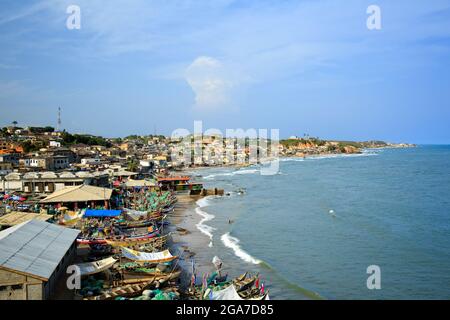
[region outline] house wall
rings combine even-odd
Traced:
[[[8,270],[4,270],[0,269],[0,300],[42,300],[44,295],[43,294],[43,283],[41,280],[33,278],[29,276],[22,275]]]
[[[1,180],[0,183],[0,191],[21,191],[23,188],[22,181],[13,181]]]
[[[34,278],[30,276],[22,275],[13,271],[0,269],[0,300],[43,300],[51,298],[55,294],[55,290],[60,281],[64,281],[63,275],[66,271],[68,266],[72,263],[76,255],[77,245],[75,240],[72,245],[60,262],[58,266],[47,282]]]
[[[55,294],[59,286],[60,288],[60,281],[65,281],[64,275],[67,271],[67,267],[72,264],[76,256],[77,250],[76,240],[61,260],[58,266],[52,275],[47,283],[44,287],[44,291],[46,299],[50,299],[55,298]]]

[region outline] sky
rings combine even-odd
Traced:
[[[203,129],[279,129],[281,137],[310,135],[328,139],[353,140],[383,140],[391,142],[434,143],[450,144],[450,2],[446,0],[421,1],[417,0],[297,0],[109,0],[52,0],[30,1],[1,0],[0,5],[0,126],[5,126],[16,120],[20,125],[57,125],[57,108],[62,107],[62,127],[70,132],[95,134],[109,137],[155,133],[169,135],[176,129],[183,128],[193,132],[195,119],[203,121]],[[378,5],[381,15],[381,30],[369,30],[367,25],[369,5]],[[67,20],[72,21],[67,9],[71,4],[80,7],[80,29],[67,29]]]

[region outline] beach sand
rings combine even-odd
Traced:
[[[169,229],[172,234],[172,239],[171,248],[172,254],[180,256],[179,263],[184,271],[181,277],[182,286],[188,285],[191,278],[192,260],[194,261],[198,282],[201,276],[205,273],[211,274],[214,270],[211,253],[207,251],[210,239],[204,234],[198,230],[196,226],[200,221],[203,218],[197,214],[195,210],[197,206],[196,202],[203,197],[201,196],[177,195],[177,201],[174,212],[169,215],[169,220],[170,224]]]

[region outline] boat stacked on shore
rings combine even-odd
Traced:
[[[203,277],[201,284],[195,283],[195,280],[184,294],[186,299],[191,300],[269,300],[269,292],[264,290],[264,285],[260,281],[259,274],[251,275],[247,272],[233,279],[227,280],[228,276],[221,276],[219,271],[213,273],[211,276],[207,275]]]
[[[170,192],[145,193],[146,201],[141,201],[141,206],[145,203],[145,210],[136,210],[136,206],[120,210],[91,209],[85,210],[81,217],[77,217],[78,221],[69,227],[77,227],[82,231],[77,239],[80,257],[83,261],[75,266],[80,270],[81,282],[81,287],[76,293],[77,299],[98,300],[128,299],[151,300],[168,300],[179,299],[178,282],[181,272],[178,262],[178,257],[171,254],[167,247],[170,237],[170,233],[165,233],[166,218],[176,201],[175,195]]]
[[[76,290],[75,298],[89,300],[124,300],[128,299],[143,300],[261,300],[268,299],[268,294],[260,284],[259,275],[244,274],[234,279],[227,280],[228,276],[221,276],[222,264],[219,258],[215,257],[213,261],[216,270],[211,275],[205,274],[199,284],[193,267],[190,283],[182,283],[181,279],[189,279],[189,272],[183,272],[180,260],[187,259],[182,253],[180,257],[171,253],[170,243],[171,235],[169,231],[167,218],[173,211],[177,200],[174,192],[143,190],[139,192],[129,193],[121,199],[125,206],[115,210],[101,208],[93,209],[88,208],[75,213],[64,212],[55,222],[81,231],[77,239],[78,247],[77,269],[81,278],[81,287]]]

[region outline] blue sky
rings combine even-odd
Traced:
[[[0,8],[0,125],[6,125],[16,120],[23,125],[55,125],[58,105],[63,109],[63,127],[70,131],[115,136],[156,132],[169,135],[176,128],[193,129],[193,120],[203,120],[204,128],[278,128],[282,137],[306,133],[324,138],[361,140],[380,139],[395,142],[450,143],[450,2],[446,0],[420,1],[313,0],[308,1],[230,0],[131,0],[127,1],[65,0],[23,1],[1,0]],[[66,29],[66,7],[76,3],[81,9],[81,30]],[[367,6],[375,4],[381,8],[382,30],[367,30]]]

